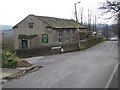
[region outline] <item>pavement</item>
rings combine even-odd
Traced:
[[[12,69],[14,68],[1,68],[0,71],[0,90],[2,89],[2,84],[8,81],[5,79],[3,79],[11,76],[15,76],[14,75],[20,72],[20,70],[18,69],[14,69],[16,68]]]
[[[1,79],[15,74],[21,71],[19,70],[21,69],[15,68],[2,68],[2,75]],[[0,72],[0,74],[1,74],[1,73]]]
[[[36,65],[33,65],[29,67],[25,67],[19,68],[20,67],[16,68],[2,68],[0,74],[0,85],[1,83],[5,83],[10,79],[12,79],[16,78],[16,77],[26,73],[28,71],[37,67]]]
[[[32,64],[41,65],[46,65],[42,69],[30,74],[20,78],[18,80],[14,80],[10,82],[6,83],[3,84],[3,88],[104,88],[108,82],[111,75],[115,68],[117,63],[118,53],[117,42],[109,41],[110,42],[105,42],[103,43],[86,50],[75,52],[49,56],[33,58],[29,58],[28,60],[29,62],[29,59]]]

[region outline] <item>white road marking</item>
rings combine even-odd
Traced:
[[[118,66],[118,64],[117,64],[114,69],[112,73],[105,86],[105,88],[109,88],[109,87],[114,76],[117,70]]]

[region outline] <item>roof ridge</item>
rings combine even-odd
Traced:
[[[71,19],[66,19],[53,17],[45,16],[40,16],[32,14],[29,14],[26,18],[21,21],[21,22],[27,18],[27,17],[32,16],[33,16],[41,21],[49,26],[53,28],[76,28],[78,24],[75,20]],[[79,28],[86,28],[83,24],[82,26],[79,22]],[[16,26],[15,24],[14,28]],[[17,24],[18,25],[20,22]]]
[[[72,19],[60,18],[49,16],[41,16],[35,15],[33,16],[39,17],[50,18],[58,19],[65,20],[70,20],[71,22],[71,20],[75,21],[76,20]]]
[[[54,27],[52,25],[39,18],[39,16],[35,15],[34,15],[36,18],[49,25],[52,27]]]
[[[53,17],[45,16],[41,16],[30,14],[29,15],[16,25],[13,27],[13,28],[23,21],[24,20],[30,16],[32,16],[36,18],[44,23],[49,26],[53,28],[76,28],[78,25],[78,24],[75,20],[71,19],[66,19]],[[85,26],[79,23],[79,29],[80,28],[87,28]]]

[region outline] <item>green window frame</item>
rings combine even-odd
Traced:
[[[28,48],[28,40],[21,40],[22,48]]]
[[[48,34],[42,34],[42,43],[48,43]]]

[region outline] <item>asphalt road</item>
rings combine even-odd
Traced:
[[[108,41],[106,42],[105,42],[93,47],[86,50],[75,52],[68,53],[55,55],[47,56],[43,57],[37,57],[27,59],[31,62],[31,63],[39,65],[45,65],[44,67],[37,71],[29,74],[20,78],[7,83],[3,84],[3,88],[104,88],[110,77],[115,67],[118,62],[118,51],[117,42],[115,41]]]
[[[118,70],[117,70],[110,84],[109,88],[114,88],[118,87],[118,77],[119,73],[118,75]]]

